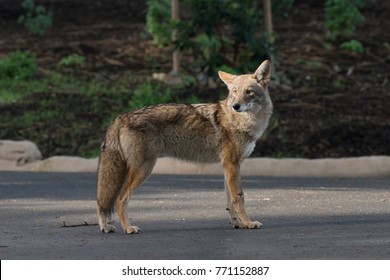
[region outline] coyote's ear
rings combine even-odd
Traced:
[[[233,81],[236,76],[237,75],[233,75],[222,71],[220,71],[218,72],[219,76],[224,83],[225,83],[229,88],[230,86],[231,85]]]
[[[262,85],[267,86],[269,81],[271,77],[271,63],[269,60],[265,60],[258,68],[252,76],[253,78],[257,80],[258,83]]]

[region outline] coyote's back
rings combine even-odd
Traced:
[[[121,115],[109,127],[102,151],[108,148],[115,149],[122,152],[132,160],[139,161],[141,156],[148,158],[161,155],[167,155],[189,160],[205,162],[218,161],[218,141],[214,141],[220,138],[221,129],[211,120],[207,114],[213,114],[218,113],[220,104],[216,104],[202,105],[203,109],[207,110],[206,114],[200,111],[200,106],[177,104],[170,104],[148,107],[132,112]],[[203,137],[208,134],[207,138]]]
[[[227,99],[213,104],[195,104],[191,105],[175,104],[158,105],[141,109],[118,116],[109,127],[102,145],[99,161],[97,195],[98,213],[100,227],[103,232],[110,232],[115,231],[115,227],[108,224],[113,207],[116,208],[123,227],[126,233],[138,233],[139,227],[129,225],[126,207],[132,192],[150,175],[158,156],[164,155],[186,160],[200,162],[212,162],[221,161],[225,171],[228,200],[228,209],[235,227],[255,228],[260,226],[260,222],[251,222],[247,216],[243,207],[243,195],[239,182],[239,166],[243,159],[249,156],[255,145],[256,140],[260,137],[267,125],[272,112],[272,105],[267,88],[270,72],[269,62],[265,61],[253,75],[234,76],[220,71],[220,78],[228,85],[229,95]]]

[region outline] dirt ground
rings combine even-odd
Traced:
[[[371,2],[363,11],[365,19],[354,37],[363,43],[365,51],[362,55],[343,50],[338,47],[341,42],[329,43],[326,39],[323,24],[323,6],[314,1],[296,1],[287,16],[274,17],[274,26],[277,38],[277,78],[270,89],[275,109],[275,113],[265,137],[258,143],[254,155],[259,156],[317,158],[374,155],[390,155],[390,34],[386,29],[390,24],[390,3],[386,1]],[[114,83],[124,73],[132,72],[140,82],[155,72],[169,72],[171,68],[170,61],[170,50],[156,48],[145,30],[146,1],[135,1],[115,0],[111,1],[71,0],[38,1],[53,11],[53,26],[43,38],[28,36],[27,31],[15,21],[22,12],[19,1],[0,0],[0,57],[18,49],[36,52],[40,73],[51,72],[62,57],[74,53],[85,56],[90,67],[79,74],[94,77],[99,76]],[[39,94],[40,98],[50,98],[54,93],[59,103],[70,110],[81,103],[86,109],[82,114],[74,115],[66,122],[75,122],[79,117],[89,120],[88,127],[61,126],[61,131],[72,144],[42,147],[43,156],[83,153],[82,149],[98,148],[104,128],[100,116],[88,112],[88,101],[78,94],[45,92]],[[59,128],[50,123],[35,123],[27,130],[12,128],[3,123],[0,127],[3,131],[2,138],[28,138],[32,130],[46,131],[46,139],[29,139],[37,142],[50,142],[50,136],[59,133]],[[31,103],[1,106],[1,111],[16,117],[28,110],[35,110],[34,101],[37,95],[32,95]],[[216,90],[195,85],[191,92],[199,92],[203,98],[209,95],[211,100],[215,100],[214,91],[224,90],[222,83]],[[183,63],[183,72],[192,73],[191,63]],[[76,137],[78,129],[85,133]]]

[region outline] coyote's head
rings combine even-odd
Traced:
[[[264,108],[272,106],[268,91],[268,85],[271,74],[271,64],[269,60],[265,60],[257,69],[254,74],[234,75],[220,71],[218,73],[223,82],[228,86],[229,92],[227,105],[236,112],[250,112],[257,113]]]

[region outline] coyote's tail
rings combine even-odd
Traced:
[[[108,222],[111,220],[111,216],[113,212],[115,200],[116,200],[122,188],[126,175],[126,165],[120,152],[110,147],[105,147],[103,145],[99,159],[97,193],[97,212],[99,220],[100,229],[104,232],[114,231],[112,226],[108,226]]]

